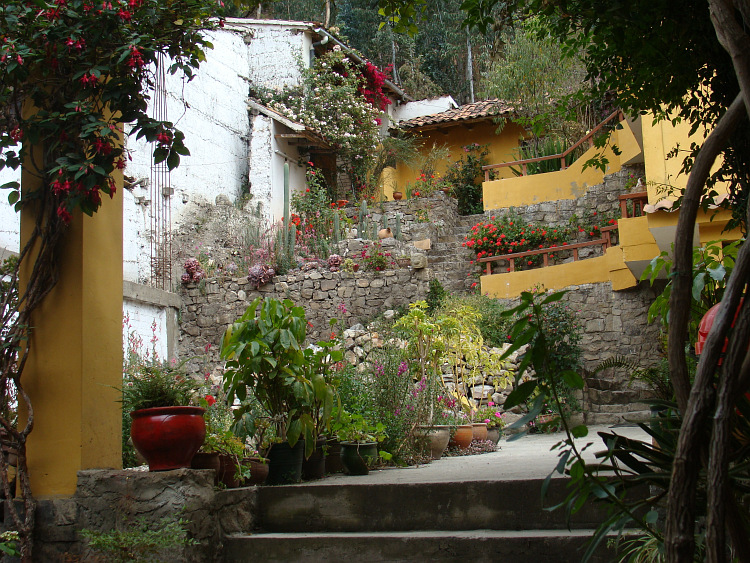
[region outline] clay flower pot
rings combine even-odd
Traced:
[[[487,423],[473,423],[472,428],[473,440],[483,441],[487,440]]]
[[[452,436],[450,441],[449,446],[458,448],[462,450],[468,449],[473,438],[473,428],[471,424],[467,424],[458,426]]]
[[[168,407],[158,407],[138,410],[130,413],[132,419],[131,434],[134,447],[147,461],[150,471],[159,471],[190,467],[192,459],[203,443],[206,433],[203,408],[190,406],[172,406]]]
[[[399,191],[394,191],[392,195],[393,196],[393,200],[397,201],[402,199],[403,197],[403,193]]]

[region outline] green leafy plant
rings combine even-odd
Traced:
[[[296,306],[289,300],[281,301],[268,297],[255,299],[240,318],[226,330],[222,343],[221,354],[227,361],[224,376],[224,387],[230,402],[237,398],[243,403],[235,412],[236,424],[252,434],[257,425],[257,417],[253,412],[253,406],[258,406],[270,424],[273,436],[279,441],[287,441],[293,447],[300,438],[305,439],[307,456],[312,453],[318,431],[322,426],[319,409],[330,415],[335,392],[325,377],[329,364],[340,360],[340,352],[323,345],[322,350],[303,349],[307,324],[304,309]]]
[[[162,561],[174,554],[177,549],[184,547],[199,544],[196,540],[189,537],[186,528],[187,521],[170,516],[162,518],[158,523],[150,523],[143,517],[138,518],[127,525],[124,530],[112,530],[104,532],[86,529],[81,530],[81,535],[86,541],[89,550],[106,558],[107,561],[118,562],[157,562]]]
[[[7,531],[0,534],[0,553],[1,553],[10,557],[19,557],[21,554],[16,547],[19,540],[19,536],[17,532],[13,531]]]
[[[484,179],[484,172],[481,167],[488,165],[489,145],[480,145],[475,142],[462,147],[463,153],[460,159],[452,163],[445,172],[444,179],[446,184],[450,186],[453,194],[458,199],[458,210],[461,215],[468,215],[483,212],[482,193],[482,183]]]
[[[437,311],[443,303],[449,294],[438,279],[434,278],[429,280],[428,291],[426,298],[427,308],[428,314],[433,315],[435,311]]]
[[[360,414],[350,414],[341,412],[340,422],[336,430],[336,434],[339,440],[343,442],[366,443],[380,443],[386,438],[385,427],[383,423],[379,422],[372,424]]]
[[[365,270],[378,272],[383,271],[389,267],[392,263],[390,252],[384,251],[380,242],[374,242],[371,244],[365,244],[358,257],[359,262],[363,265]]]
[[[188,406],[194,398],[198,387],[197,382],[183,370],[184,363],[161,362],[141,366],[137,371],[125,375],[123,383],[123,408],[129,412],[148,408],[170,406]]]
[[[696,342],[698,335],[698,324],[709,308],[722,300],[726,284],[732,272],[739,248],[743,240],[726,243],[714,241],[693,249],[692,288],[692,298],[688,331],[689,342]],[[661,319],[663,329],[667,332],[669,325],[669,306],[673,283],[673,261],[669,252],[664,251],[658,256],[653,258],[642,274],[641,280],[648,280],[652,286],[663,272],[666,276],[668,281],[662,292],[658,295],[648,310],[648,321],[652,322],[657,319]]]

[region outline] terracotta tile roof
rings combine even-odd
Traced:
[[[435,114],[414,118],[400,122],[399,126],[404,129],[416,128],[418,127],[422,128],[432,126],[436,126],[447,123],[466,122],[484,120],[496,116],[509,114],[513,111],[513,107],[506,102],[496,99],[490,99],[476,102]]]

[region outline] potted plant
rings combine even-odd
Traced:
[[[183,370],[183,364],[153,361],[141,364],[124,373],[122,393],[123,408],[128,410],[132,419],[131,436],[135,449],[146,459],[150,471],[170,470],[190,466],[192,458],[203,443],[206,432],[203,408],[191,405],[199,384]]]
[[[480,405],[474,414],[474,421],[486,424],[487,432],[487,439],[497,444],[499,441],[502,429],[505,423],[502,408],[497,406],[494,402],[488,401],[485,406]]]
[[[385,427],[382,423],[372,424],[359,414],[350,414],[343,411],[341,415],[341,423],[338,428],[337,436],[341,444],[341,459],[345,473],[352,475],[366,475],[379,457],[378,444],[385,439]]]
[[[227,361],[224,376],[224,387],[230,403],[237,397],[243,404],[235,413],[236,426],[243,426],[251,435],[257,426],[257,418],[264,418],[269,424],[268,438],[273,440],[267,453],[270,461],[268,482],[272,484],[300,481],[303,454],[310,455],[314,449],[319,427],[315,420],[315,410],[321,408],[330,416],[334,393],[324,374],[309,365],[314,359],[314,351],[306,351],[301,347],[305,340],[307,323],[303,308],[295,306],[290,300],[282,301],[267,297],[255,299],[240,318],[227,329],[223,338],[221,354]],[[261,412],[260,416],[252,411],[255,407]]]

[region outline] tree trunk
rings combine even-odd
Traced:
[[[702,466],[701,449],[709,437],[703,434],[707,419],[714,404],[713,373],[728,328],[723,307],[719,312],[701,358],[694,385],[691,391],[685,355],[685,348],[690,309],[692,282],[692,236],[702,191],[711,167],[745,112],[742,98],[738,96],[705,141],[694,163],[683,198],[675,236],[674,267],[675,276],[670,301],[670,323],[668,345],[670,373],[683,419],[674,460],[667,506],[665,542],[668,561],[692,561],[694,549],[695,495],[698,474]],[[725,294],[731,294],[730,288],[740,283],[737,276],[743,248],[740,252]]]

